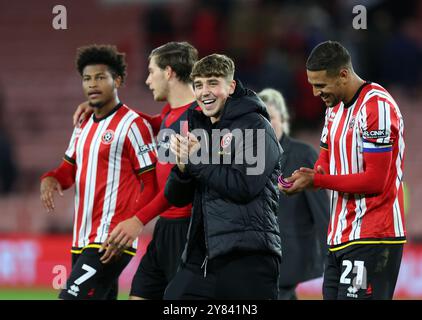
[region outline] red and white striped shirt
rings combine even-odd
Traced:
[[[403,119],[397,104],[388,92],[378,84],[372,83],[365,83],[347,106],[342,102],[332,108],[327,108],[324,127],[321,139],[321,154],[328,152],[327,161],[328,179],[332,176],[344,175],[344,179],[353,174],[364,173],[369,164],[365,162],[364,154],[386,152],[391,153],[391,164],[384,176],[377,177],[386,181],[382,192],[375,194],[341,192],[332,184],[330,211],[331,215],[327,241],[330,246],[339,246],[348,243],[385,243],[404,242],[406,234],[404,219],[403,190],[403,165],[405,144],[404,139],[404,126]],[[315,187],[321,187],[321,183],[316,180]]]
[[[97,120],[93,115],[82,124],[79,128],[75,128],[68,148],[65,154],[65,160],[76,166],[75,175],[75,209],[72,250],[73,252],[93,244],[100,244],[106,240],[108,235],[118,223],[134,215],[138,208],[139,196],[141,192],[141,183],[138,176],[147,171],[154,169],[156,161],[155,147],[152,130],[149,123],[125,105],[120,104],[107,117]],[[133,249],[137,248],[137,239],[133,244]]]

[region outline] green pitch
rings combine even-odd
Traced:
[[[12,289],[0,288],[0,300],[57,300],[58,290],[48,289]],[[128,292],[120,292],[118,298],[120,300],[128,300]]]

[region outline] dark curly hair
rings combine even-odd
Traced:
[[[110,45],[97,45],[92,45],[81,47],[77,49],[76,64],[77,69],[81,76],[83,75],[83,70],[87,65],[102,64],[107,65],[113,78],[120,76],[123,83],[127,74],[126,72],[127,66],[125,59],[125,53],[118,52],[116,46]]]

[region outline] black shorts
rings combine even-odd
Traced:
[[[102,253],[98,253],[99,248],[86,248],[79,254],[72,253],[72,270],[66,284],[66,288],[62,289],[59,295],[59,299],[70,300],[82,300],[86,299],[101,300],[113,300],[117,299],[118,289],[118,279],[121,273],[130,261],[132,256],[125,253],[117,260],[104,265],[100,260]]]
[[[323,286],[323,298],[327,300],[344,299],[392,299],[397,280],[401,262],[403,249],[403,244],[355,244],[337,251],[330,251],[327,256],[324,275]]]
[[[189,226],[190,218],[179,218],[171,219],[160,217],[156,223],[152,238],[133,278],[130,295],[146,299],[157,300],[163,299],[164,290],[170,281],[174,276],[180,263],[180,259],[184,249],[187,239],[187,233]]]
[[[168,286],[165,292],[164,299],[169,300],[251,300],[276,300],[278,297],[278,283],[280,268],[280,257],[271,254],[251,252],[247,253],[231,253],[212,259],[201,265],[198,261],[192,259],[188,262],[184,263]]]

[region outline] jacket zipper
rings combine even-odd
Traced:
[[[204,278],[206,278],[207,272],[208,255],[208,248],[207,233],[207,229],[206,218],[204,202],[201,196],[202,205],[203,217],[204,236],[205,245],[206,249],[206,253],[205,258],[201,267],[201,269],[204,268]]]

